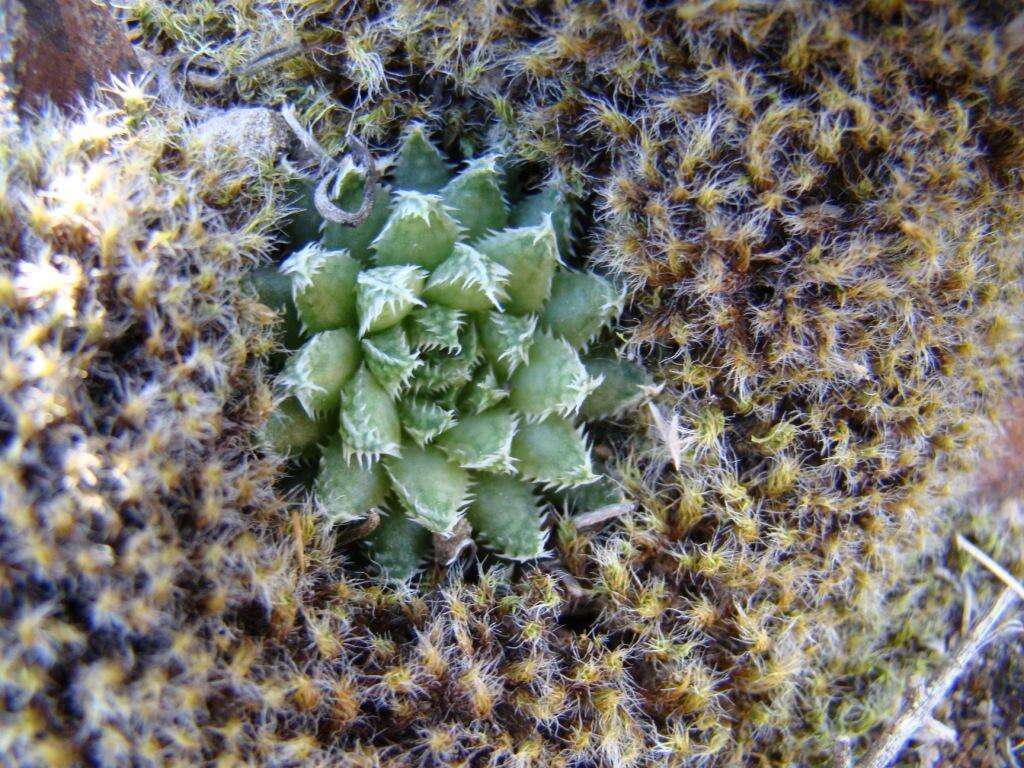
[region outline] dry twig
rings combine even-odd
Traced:
[[[1006,612],[1020,599],[1024,598],[1024,587],[1006,571],[980,550],[958,534],[956,538],[957,544],[975,558],[1007,585],[989,611],[978,623],[959,647],[948,665],[939,672],[928,686],[914,695],[906,710],[883,737],[864,757],[858,764],[858,768],[888,768],[896,759],[906,744],[932,716],[933,710],[947,695],[967,667],[998,633],[999,626]]]
[[[350,226],[358,226],[369,216],[375,201],[379,176],[378,167],[364,144],[354,136],[350,136],[348,141],[357,162],[364,168],[365,176],[363,200],[358,210],[350,213],[334,205],[327,191],[330,183],[335,179],[342,166],[330,157],[309,131],[299,121],[291,104],[287,104],[280,109],[282,115],[305,150],[317,160],[320,165],[321,178],[314,192],[314,205],[323,218],[329,221]]]

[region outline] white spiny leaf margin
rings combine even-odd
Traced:
[[[410,364],[405,360],[394,357],[374,342],[373,336],[362,338],[363,353],[381,364],[402,370],[402,375],[394,384],[393,388],[382,385],[390,395],[394,396],[408,387],[409,382],[415,372],[424,363],[420,358],[414,358]]]
[[[542,330],[541,335],[563,346],[570,351],[577,361],[571,372],[572,377],[568,385],[567,391],[572,397],[556,406],[537,413],[524,414],[524,418],[527,423],[537,423],[552,415],[557,415],[567,418],[573,418],[579,411],[587,397],[604,381],[603,375],[591,376],[587,371],[575,349],[564,339]]]
[[[566,262],[562,261],[562,256],[558,251],[558,234],[555,230],[555,226],[551,219],[551,213],[546,213],[540,223],[533,226],[520,227],[520,229],[529,229],[534,230],[534,246],[544,244],[555,258],[555,263],[564,267]],[[503,231],[515,231],[515,229],[507,229]]]
[[[326,389],[313,382],[310,357],[312,345],[307,343],[296,352],[294,358],[281,374],[279,379],[285,390],[296,397],[309,417],[315,419],[322,414],[316,413],[310,401],[312,395],[325,393]]]
[[[529,359],[529,351],[530,343],[536,331],[538,320],[537,315],[530,315],[525,318],[529,323],[523,333],[514,339],[515,343],[499,354],[498,360],[509,365],[509,375],[515,372],[519,365],[527,363]]]
[[[584,448],[584,463],[575,469],[573,474],[547,480],[532,476],[520,470],[520,475],[525,479],[540,485],[547,491],[552,492],[562,491],[577,486],[586,485],[601,478],[593,471],[592,456],[592,444],[581,423],[577,424],[574,429]]]
[[[439,195],[426,193],[410,190],[393,190],[394,206],[385,226],[370,245],[375,246],[381,241],[387,238],[391,229],[399,222],[405,219],[419,218],[428,226],[440,225],[462,235],[462,229],[458,223],[451,215],[448,208]],[[438,217],[436,221],[431,221],[432,216]]]
[[[553,256],[558,265],[565,267],[558,249],[556,232],[553,225],[550,213],[545,213],[541,224],[519,227],[509,227],[492,233],[483,239],[476,241],[475,245],[486,255],[487,249],[494,247],[498,243],[516,238],[521,235],[532,236],[532,245],[543,244]]]
[[[604,331],[612,328],[615,322],[620,316],[624,309],[626,300],[626,293],[622,287],[607,277],[591,272],[588,273],[607,282],[616,292],[615,297],[600,307],[606,316],[600,330],[596,333],[582,345],[581,351],[585,353],[589,351],[590,346],[595,340],[599,339]]]
[[[562,260],[558,247],[557,234],[553,224],[551,213],[545,213],[541,224],[531,228],[536,230],[536,234],[534,240],[534,245],[538,244],[544,241],[548,248],[554,256],[556,263],[563,267],[567,267]]]
[[[514,556],[502,553],[501,557],[517,562],[526,562],[551,557],[554,553],[550,550],[545,549],[544,545],[548,539],[545,510],[549,507],[543,500],[539,498],[534,489],[530,489],[534,500],[534,507],[537,517],[542,522],[538,531],[533,545],[533,554]]]
[[[425,447],[440,435],[458,424],[457,415],[454,410],[444,408],[438,405],[437,407],[444,415],[444,422],[436,431],[430,432],[409,427],[408,419],[402,419],[402,429],[421,447]],[[411,399],[400,407],[400,411],[412,411],[423,406],[415,399]],[[428,400],[427,405],[437,405]]]
[[[503,443],[496,453],[486,455],[477,461],[460,463],[464,469],[475,470],[484,470],[512,475],[515,471],[515,459],[511,454],[512,443],[519,428],[519,416],[514,416],[512,420],[512,427],[508,432]]]
[[[408,124],[401,133],[401,141],[398,147],[403,147],[410,139],[414,134],[419,134],[422,139],[429,149],[433,151],[435,157],[441,160],[445,168],[450,171],[452,165],[441,151],[429,138],[429,132],[425,123],[418,121]],[[388,164],[392,165],[398,160],[398,154],[389,157]]]
[[[366,519],[371,511],[380,510],[380,505],[375,505],[362,514],[336,514],[329,510],[338,506],[333,503],[340,495],[339,493],[324,494],[322,486],[318,486],[313,496],[313,504],[317,513],[334,524],[342,524]],[[322,471],[327,459],[323,454],[318,461],[319,471]]]
[[[463,311],[451,309],[437,304],[433,305],[425,305],[425,312],[434,309],[455,318],[456,323],[455,334],[455,341],[453,345],[444,344],[441,340],[442,332],[435,333],[427,323],[432,318],[424,313],[418,313],[411,318],[411,324],[418,329],[414,332],[413,331],[414,341],[413,345],[420,350],[427,352],[435,350],[458,354],[463,350],[459,337],[466,319]],[[420,334],[419,329],[424,331]]]
[[[529,562],[535,560],[548,558],[553,555],[552,551],[545,549],[544,545],[548,538],[548,530],[546,510],[551,507],[539,497],[535,489],[531,487],[530,492],[536,517],[542,523],[537,533],[533,545],[533,554],[518,556],[512,556],[496,548],[481,531],[474,530],[489,548],[500,552],[500,556],[504,559],[516,562]]]
[[[500,162],[503,157],[501,153],[493,152],[469,161],[464,169],[460,172],[460,176],[466,176],[478,172],[483,172],[487,174],[487,182],[498,194],[507,212],[510,206],[507,196],[499,180],[501,176]],[[489,230],[490,233],[497,230]]]
[[[504,192],[501,188],[498,180],[501,174],[499,163],[504,156],[499,152],[492,152],[485,155],[469,160],[464,168],[459,175],[467,175],[478,171],[482,171],[492,174],[491,179],[495,188],[502,195],[503,201],[507,204]]]
[[[406,487],[399,482],[385,462],[385,469],[398,498],[412,520],[432,530],[432,525],[439,520],[440,516],[420,503],[413,496]],[[438,533],[443,536],[450,535],[459,521],[463,519],[467,510],[474,498],[471,490],[467,490],[457,505],[452,521]]]
[[[354,159],[350,154],[346,154],[341,160],[335,173],[331,191],[331,197],[336,198],[340,195],[342,187],[349,176],[353,174],[362,180],[365,176],[365,170],[356,165]]]
[[[343,454],[347,460],[354,460],[367,469],[384,455],[399,457],[401,453],[401,444],[384,441],[377,428],[365,427],[369,420],[367,411],[361,405],[357,410],[355,417],[346,413],[343,406],[340,416],[341,425],[345,433],[341,442]],[[359,435],[359,442],[365,445],[375,445],[377,449],[367,450],[353,448],[349,443],[349,439],[343,439],[350,435]],[[357,423],[361,419],[362,424]]]
[[[510,272],[506,267],[487,257],[471,246],[464,243],[455,243],[453,250],[453,256],[444,262],[434,271],[426,287],[450,286],[469,290],[478,289],[484,293],[498,311],[503,311],[502,302],[507,299],[507,292],[505,288]],[[449,263],[465,269],[456,272],[454,268],[445,268]],[[453,262],[453,258],[457,258],[458,262]]]
[[[313,283],[325,264],[327,256],[333,252],[324,250],[318,241],[311,241],[301,249],[292,254],[280,264],[279,271],[291,278],[293,300],[300,293],[311,287]]]
[[[359,331],[360,337],[365,336],[370,325],[385,309],[392,309],[403,301],[418,306],[425,306],[424,302],[409,286],[412,282],[426,278],[427,273],[419,267],[414,265],[376,267],[361,271],[357,277],[357,304],[360,296],[359,287],[365,287],[365,294],[369,299],[369,305],[360,308]]]

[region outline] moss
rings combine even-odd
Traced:
[[[415,576],[420,536],[404,541],[394,533],[418,523],[440,539],[439,560],[454,560],[445,541],[471,533],[467,508],[481,528],[481,541],[503,557],[520,561],[545,555],[544,511],[529,481],[557,489],[595,482],[588,445],[573,420],[601,379],[589,376],[577,350],[593,341],[622,310],[621,293],[597,273],[568,271],[559,266],[556,237],[547,214],[540,226],[493,230],[507,220],[507,202],[495,155],[471,162],[443,185],[441,196],[400,189],[378,236],[370,243],[370,267],[316,242],[301,245],[281,263],[281,272],[291,278],[294,301],[308,331],[318,331],[288,362],[280,381],[321,423],[295,423],[295,436],[281,435],[279,442],[306,445],[310,428],[331,427],[337,410],[340,439],[326,447],[314,493],[327,525],[390,513],[387,531],[369,539],[368,557],[390,578]],[[420,129],[406,137],[392,179],[397,186],[410,182],[405,171],[438,156]],[[644,390],[620,376],[615,388],[622,401],[638,402]],[[277,434],[286,430],[284,414],[274,419]],[[382,546],[414,548],[404,553],[381,551]],[[546,330],[537,332],[537,312],[542,312]],[[512,484],[493,478],[492,473],[512,476]],[[361,349],[354,347],[357,327]]]
[[[238,287],[243,265],[266,261],[285,200],[280,178],[254,180],[225,162],[194,157],[189,116],[129,84],[77,121],[49,113],[18,126],[5,111],[0,153],[0,240],[13,256],[0,265],[0,321],[11,360],[1,371],[3,561],[14,600],[0,600],[3,664],[11,670],[8,753],[16,764],[390,763],[826,765],[836,737],[856,733],[859,752],[897,710],[908,682],[932,669],[963,609],[939,574],[966,566],[940,544],[955,524],[1012,569],[1020,566],[1018,514],[975,506],[959,517],[934,500],[977,455],[978,424],[1019,376],[1021,83],[1008,2],[539,3],[480,11],[480,3],[365,4],[338,14],[325,4],[227,4],[138,0],[124,8],[144,46],[228,73],[228,90],[212,94],[183,82],[187,102],[291,104],[331,151],[355,133],[382,155],[398,148],[397,131],[417,120],[460,158],[503,142],[513,226],[538,227],[549,206],[520,219],[515,205],[548,187],[579,199],[574,267],[609,272],[629,285],[627,320],[614,331],[662,390],[653,406],[618,420],[631,439],[606,424],[591,430],[595,451],[637,510],[595,529],[560,520],[548,571],[525,567],[427,567],[418,590],[364,582],[316,510],[274,489],[278,461],[246,447],[274,402],[260,369],[280,344],[274,310]],[[490,372],[453,359],[428,361],[430,381],[472,377],[475,402],[502,401],[499,366],[523,364],[480,333]],[[253,75],[242,70],[263,50],[295,38],[307,51]],[[440,193],[445,166],[435,158],[428,194]],[[991,590],[970,570],[978,607]],[[560,259],[571,261],[554,215]],[[314,216],[300,240],[320,235]]]

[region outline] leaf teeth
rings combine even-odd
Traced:
[[[382,330],[400,321],[416,306],[425,306],[419,295],[427,274],[415,265],[399,265],[367,269],[360,272],[357,281],[357,305],[359,316],[359,335],[363,336],[372,330]]]
[[[407,218],[420,218],[424,224],[430,224],[430,216],[444,212],[443,201],[439,195],[422,193],[414,191],[398,190],[395,194],[396,203],[392,215],[392,220]]]
[[[500,183],[501,175],[497,165],[497,156],[492,155],[475,159],[442,189],[441,194],[449,212],[460,225],[464,237],[471,242],[491,232],[502,230],[507,224],[509,207]]]
[[[514,471],[514,464],[511,454],[512,441],[518,428],[518,419],[509,410],[495,409],[485,413],[465,416],[452,428],[438,438],[437,445],[454,461],[464,468],[510,473]]]
[[[518,462],[518,469],[522,477],[542,484],[547,489],[558,490],[592,482],[599,477],[593,471],[590,455],[590,449],[585,433],[566,419],[558,416],[550,416],[540,422],[522,425],[516,435],[512,447],[512,455]]]
[[[627,409],[635,406],[644,399],[645,393],[652,383],[649,373],[642,367],[623,358],[601,357],[585,358],[584,364],[591,376],[600,379],[601,383],[587,398],[581,407],[581,415],[588,420],[614,418]]]
[[[426,559],[430,548],[430,533],[423,527],[396,509],[391,511],[382,517],[377,528],[363,541],[368,549],[370,558],[390,581],[401,582],[409,580],[419,571]]]
[[[324,266],[326,253],[319,242],[314,241],[309,243],[299,250],[293,253],[281,263],[279,269],[281,273],[290,276],[292,281],[293,301],[296,294],[304,291],[312,285],[316,277]]]
[[[285,391],[295,395],[308,415],[313,419],[337,408],[339,392],[342,386],[355,372],[358,365],[358,348],[353,331],[346,329],[336,329],[315,334],[289,360],[279,379]]]
[[[358,462],[354,463],[345,454],[340,442],[337,438],[324,448],[320,462],[320,468],[315,487],[317,509],[332,523],[346,522],[363,518],[370,510],[380,506],[383,502],[387,491],[386,477],[379,463],[365,466]]]
[[[354,457],[360,464],[375,461],[383,455],[396,456],[400,454],[401,429],[396,408],[391,398],[374,378],[367,368],[363,367],[342,389],[341,397],[340,432],[346,458]]]
[[[525,226],[543,224],[545,215],[550,216],[555,231],[560,254],[564,256],[572,253],[572,216],[573,204],[561,189],[559,183],[555,182],[547,185],[544,189],[521,200],[510,212],[510,223],[514,226]]]
[[[523,561],[546,556],[544,546],[546,537],[543,529],[541,507],[531,485],[515,477],[480,473],[475,476],[475,497],[468,510],[467,515],[474,530],[501,556],[512,560]]]
[[[415,371],[423,363],[411,349],[405,333],[401,326],[394,326],[389,329],[362,339],[364,359],[372,374],[391,396],[395,396],[407,387]]]
[[[416,309],[411,314],[409,323],[411,340],[415,346],[424,351],[438,349],[458,353],[461,349],[459,334],[464,315],[461,311],[438,305],[428,305]]]
[[[393,171],[397,189],[431,192],[438,190],[448,181],[449,176],[448,165],[441,153],[427,138],[423,125],[417,123],[408,128]]]
[[[451,256],[434,271],[424,291],[424,295],[440,304],[470,311],[480,311],[492,308],[502,311],[502,303],[507,297],[506,285],[510,274],[508,269],[485,256],[477,250],[463,243],[457,243]]]
[[[542,223],[537,227],[537,231],[533,241],[535,246],[549,251],[551,256],[557,264],[564,267],[565,265],[558,248],[557,241],[557,234],[553,223],[551,214],[549,213],[543,215]]]
[[[341,159],[334,177],[331,192],[331,197],[336,198],[341,194],[350,176],[355,176],[360,181],[364,178],[367,170],[356,165],[352,156],[348,154]]]
[[[557,339],[544,332],[537,332],[531,346],[527,364],[517,369],[510,379],[510,404],[530,422],[540,421],[552,414],[571,416],[579,410],[587,396],[597,388],[602,379],[590,376],[575,350],[564,339]]]
[[[296,397],[304,410],[310,418],[314,418],[318,415],[314,403],[314,396],[326,393],[326,388],[313,382],[309,350],[305,347],[299,349],[289,361],[288,365],[281,373],[280,380],[285,390]]]
[[[409,398],[399,406],[403,429],[421,448],[449,429],[456,425],[455,413],[442,407],[438,404],[418,398]]]
[[[437,448],[406,446],[400,458],[386,459],[385,467],[392,481],[396,494],[411,518],[435,533],[448,534],[463,516],[463,512],[471,500],[469,490],[470,480],[468,472],[451,463]]]
[[[551,283],[557,267],[559,256],[553,228],[548,221],[540,226],[501,230],[479,241],[476,246],[484,255],[506,267],[510,273],[507,285],[508,297],[504,303],[507,311],[517,315],[522,315],[539,312],[550,295]]]
[[[459,226],[446,209],[440,197],[416,192],[397,192],[395,205],[383,229],[372,242],[376,263],[383,266],[406,264],[416,264],[431,271],[449,257],[460,233]]]
[[[512,374],[520,364],[526,363],[529,358],[529,351],[535,335],[537,322],[536,316],[519,317],[490,312],[481,324],[481,339],[483,350],[490,363],[499,374],[506,378]]]
[[[592,272],[561,270],[555,274],[552,284],[552,293],[541,317],[542,325],[556,335],[568,341],[574,348],[583,349],[621,312],[624,296],[614,285],[604,278]]]
[[[508,392],[500,386],[491,366],[485,363],[480,368],[474,378],[465,391],[462,400],[462,407],[473,413],[480,413],[491,408],[508,397]]]

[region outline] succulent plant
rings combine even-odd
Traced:
[[[544,555],[543,509],[548,495],[597,483],[580,410],[591,420],[612,415],[638,400],[645,377],[642,369],[611,355],[587,357],[588,348],[622,309],[622,292],[602,275],[565,266],[571,231],[571,206],[565,194],[553,185],[508,206],[500,157],[491,153],[472,160],[456,175],[419,127],[412,129],[399,152],[390,187],[379,187],[370,217],[353,227],[324,226],[321,239],[304,241],[312,228],[306,227],[278,272],[290,281],[292,303],[304,336],[279,375],[286,397],[264,430],[266,442],[282,452],[308,456],[312,444],[324,440],[314,492],[319,510],[331,524],[360,520],[375,508],[385,513],[384,521],[366,540],[372,560],[394,580],[409,578],[428,554],[432,534],[448,538],[465,519],[480,540],[498,555],[519,561]],[[353,209],[364,186],[362,172],[349,161],[339,170],[334,194],[339,203]]]

